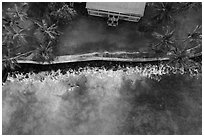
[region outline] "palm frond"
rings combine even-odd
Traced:
[[[22,9],[25,8],[25,5],[20,4],[22,5],[18,6],[16,5],[18,4],[16,4],[15,3],[13,8],[8,8],[7,11],[7,16],[8,14],[11,18],[16,19],[21,21],[25,21],[28,17],[27,18],[27,14],[25,10]]]
[[[202,31],[201,27],[203,27],[201,25],[197,25],[193,31],[188,33],[187,38],[186,37],[185,41],[194,42],[201,42],[202,40]]]
[[[157,39],[162,39],[163,37],[164,36],[156,32],[153,32],[152,35],[154,37]]]
[[[168,2],[157,2],[159,3],[155,3],[153,7],[154,7],[154,12],[153,10],[154,16],[153,14],[152,20],[153,20],[157,23],[162,23],[166,22],[170,23],[174,23],[174,21],[175,21],[173,17],[177,12],[177,8],[175,4],[176,3]]]

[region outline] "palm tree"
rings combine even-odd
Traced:
[[[170,61],[166,64],[168,65],[170,64],[176,66],[176,68],[184,68],[186,70],[192,70],[196,68],[200,68],[201,66],[201,64],[195,61],[190,58],[190,54],[185,50],[180,50],[177,48],[170,57]]]
[[[53,46],[56,44],[57,40],[57,38],[60,34],[59,30],[58,32],[57,30],[57,26],[54,24],[53,24],[49,26],[48,27],[48,23],[44,20],[41,21],[43,22],[39,22],[35,21],[34,23],[40,28],[36,29],[41,33],[36,34],[42,37],[37,39],[39,39],[39,46],[36,50],[34,54],[34,59],[40,61],[47,61],[49,62],[53,60],[54,58],[53,50]]]
[[[8,76],[9,71],[14,69],[17,64],[17,63],[15,59],[11,59],[6,57],[4,57],[4,60],[2,64],[2,82],[5,82]]]
[[[41,43],[39,47],[35,50],[34,55],[34,60],[40,61],[44,61],[42,62],[46,61],[50,62],[51,61],[54,59],[53,49],[54,41],[50,41],[47,43],[48,42]]]
[[[171,30],[169,27],[165,27],[163,28],[164,34],[162,34],[155,32],[152,34],[154,38],[156,38],[157,41],[159,41],[155,44],[153,44],[152,49],[157,51],[159,50],[165,53],[169,51],[174,50],[175,48],[174,43],[175,45],[175,38],[173,37],[175,30]]]
[[[182,42],[184,46],[183,45],[183,50],[185,51],[189,50],[187,51],[191,50],[198,49],[201,47],[202,47],[202,27],[201,25],[197,25],[194,29],[193,31],[188,33],[186,38],[184,38]]]
[[[183,41],[181,43],[182,46],[179,46],[177,45],[171,57],[170,58],[170,62],[169,60],[168,64],[173,64],[178,65],[176,66],[180,68],[182,67],[188,70],[190,69],[194,69],[196,67],[201,67],[201,64],[190,59],[190,57],[195,55],[196,48],[197,49],[199,50],[202,45],[201,40],[202,42],[202,32],[200,31],[201,27],[200,25],[197,25],[193,31],[189,33],[188,34],[187,38]],[[195,46],[193,48],[189,48],[189,44],[193,43],[191,42],[195,42]]]
[[[19,29],[15,30],[14,28],[14,33],[13,38],[14,42],[16,40],[19,44],[19,45],[24,44],[28,43],[27,42],[25,37],[28,36],[25,32],[27,30],[23,29]]]
[[[27,18],[26,7],[29,5],[26,3],[21,3],[20,6],[17,6],[17,4],[14,5],[14,8],[8,8],[7,13],[10,17],[16,20],[25,21],[28,17]]]
[[[25,29],[19,29],[18,27],[14,26],[10,27],[12,26],[6,27],[5,25],[3,28],[3,42],[2,40],[3,45],[5,45],[9,43],[14,44],[15,42],[16,46],[14,47],[17,47],[27,44],[26,36],[27,38],[28,34],[27,34]]]
[[[157,22],[155,23],[160,23],[162,24],[166,22],[173,23],[174,23],[174,16],[173,18],[174,14],[176,14],[178,10],[178,9],[176,5],[176,3],[170,2],[158,2],[153,4],[154,11],[154,15],[152,19],[155,21]]]
[[[5,17],[2,18],[3,22],[2,26],[2,45],[7,47],[7,56],[10,57],[11,57],[11,50],[18,47],[26,44],[27,43],[26,38],[28,35],[26,34],[26,30],[19,26],[20,21],[21,22],[24,22],[27,17],[26,11],[27,3],[20,3],[20,7],[19,5],[18,7],[16,3],[13,8],[8,8]]]
[[[202,27],[201,29],[202,26],[201,25],[197,25],[193,31],[188,33],[188,36],[186,40],[189,40],[189,42],[194,42],[192,41],[201,42],[202,40]]]
[[[61,35],[60,34],[57,30],[57,26],[54,24],[53,24],[50,26],[48,26],[48,24],[43,18],[42,22],[39,22],[35,21],[34,23],[38,26],[40,31],[44,34],[44,36],[49,38],[49,39],[53,40],[57,38],[57,36]]]
[[[196,11],[197,11],[197,10],[202,8],[202,3],[200,2],[179,2],[179,10],[180,12],[187,11],[188,11],[192,9]]]
[[[13,8],[8,8],[8,9],[5,16],[2,19],[2,46],[5,46],[7,51],[7,53],[3,55],[2,63],[3,65],[2,74],[3,81],[5,81],[8,75],[8,72],[16,68],[14,67],[17,66],[18,66],[16,59],[23,55],[25,55],[28,53],[22,53],[24,54],[18,53],[16,53],[16,49],[21,46],[26,44],[27,43],[26,38],[27,37],[26,30],[20,27],[19,24],[23,22],[27,19],[26,8],[27,4],[25,3],[19,5],[18,7],[16,4],[15,4]]]
[[[3,64],[2,62],[4,70],[12,70],[16,67],[14,66],[18,66],[16,59],[21,56],[20,53],[16,53],[16,49],[20,46],[26,44],[27,42],[25,38],[26,36],[25,30],[23,29],[17,29],[19,28],[14,29],[14,27],[8,27],[4,26],[3,28],[2,41],[2,45],[5,46],[6,46],[7,52],[7,54],[3,56],[3,60],[2,58]],[[6,71],[2,74],[6,76],[8,72]]]

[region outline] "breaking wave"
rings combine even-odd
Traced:
[[[155,66],[144,67],[146,68],[136,67],[122,68],[115,71],[98,68],[87,68],[77,71],[71,70],[64,74],[59,71],[55,72],[42,72],[37,74],[33,73],[10,75],[7,81],[3,86],[2,103],[3,134],[91,134],[170,134],[201,134],[202,117],[201,114],[201,97],[202,87],[201,76],[197,75],[193,77],[184,74],[182,70],[171,68],[167,68]]]

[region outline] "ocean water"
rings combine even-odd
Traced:
[[[65,134],[69,135],[74,134],[92,134],[109,135],[113,134],[117,135],[126,134],[202,134],[202,79],[199,75],[192,77],[188,75],[174,74],[165,74],[158,78],[149,77],[143,73],[136,71],[132,67],[127,70],[117,70],[117,71],[101,69],[89,69],[78,72],[67,72],[67,74],[62,74],[59,72],[51,72],[53,73],[42,72],[38,74],[18,75],[15,78],[9,77],[2,90],[2,120],[3,118],[2,128],[3,134],[31,134],[38,135]]]

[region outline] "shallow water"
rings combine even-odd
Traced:
[[[29,79],[21,79],[18,77],[8,81],[3,87],[3,134],[110,134],[196,134],[201,134],[202,116],[202,84],[201,76],[195,77],[190,77],[186,75],[163,75],[160,80],[151,79],[130,69],[125,72],[121,70],[114,71],[110,70],[101,70],[83,71],[78,73],[56,74],[47,74],[45,71],[37,75],[33,74],[29,76]]]

